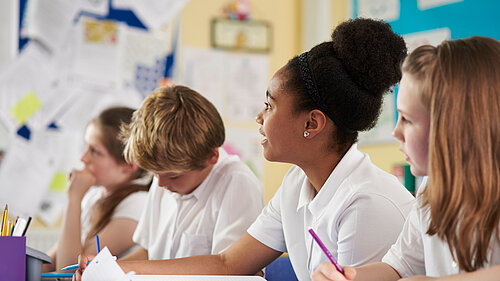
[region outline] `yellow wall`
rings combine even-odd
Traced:
[[[308,0],[255,0],[250,1],[252,19],[268,21],[272,27],[272,48],[269,54],[270,62],[270,70],[269,77],[292,57],[302,52],[301,47],[301,11],[302,1]],[[191,0],[186,6],[182,13],[181,24],[181,46],[210,47],[210,22],[213,17],[222,17],[222,7],[230,0]],[[404,156],[399,152],[397,143],[378,145],[360,147],[361,151],[369,154],[373,162],[384,170],[390,172],[393,165],[404,161]],[[271,198],[281,183],[282,179],[290,165],[281,163],[272,163],[265,160],[263,177],[264,193],[266,202]],[[347,17],[347,0],[332,0],[332,29],[340,22],[344,21]],[[251,127],[257,129],[258,125],[254,124],[240,124],[237,126]]]

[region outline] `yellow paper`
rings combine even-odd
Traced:
[[[22,125],[41,108],[42,104],[40,100],[37,96],[34,91],[29,91],[16,105],[11,108],[11,113],[16,120]]]
[[[67,183],[67,175],[65,172],[59,171],[55,173],[52,179],[50,186],[50,190],[53,191],[58,191],[56,192],[64,191],[65,187]]]

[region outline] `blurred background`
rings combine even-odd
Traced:
[[[397,33],[403,35],[410,51],[421,44],[437,45],[443,40],[479,35],[500,39],[500,2],[490,0],[188,0],[0,0],[0,123],[0,207],[8,203],[10,214],[35,217],[34,222],[27,234],[28,246],[45,251],[56,241],[65,199],[65,190],[68,171],[81,165],[79,159],[83,149],[83,133],[87,122],[101,110],[111,105],[126,105],[137,108],[143,99],[156,87],[173,83],[186,85],[198,91],[214,103],[223,117],[228,132],[224,148],[231,154],[238,154],[262,181],[267,202],[278,188],[290,165],[268,162],[263,158],[255,115],[262,109],[268,81],[273,73],[293,57],[321,42],[329,40],[332,31],[337,24],[349,18],[362,17],[378,18],[389,22]],[[397,144],[390,134],[397,118],[395,108],[396,87],[387,97],[377,127],[360,137],[360,149],[368,154],[376,165],[396,175],[410,191],[414,191],[420,180],[411,175]]]

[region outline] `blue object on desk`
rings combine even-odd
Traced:
[[[265,279],[268,281],[298,281],[298,278],[297,278],[290,261],[288,257],[280,257],[274,261],[266,267],[265,274]]]
[[[43,273],[42,272],[41,277],[48,278],[55,278],[68,277],[72,277],[73,275],[73,273]]]

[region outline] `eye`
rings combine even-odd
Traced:
[[[175,180],[181,177],[179,176],[181,175],[176,175],[178,176],[172,176],[168,178],[171,180]]]
[[[265,106],[265,110],[267,111],[271,109],[271,107],[269,103],[268,102],[264,102]]]
[[[402,123],[412,123],[402,115],[400,115],[400,119]]]
[[[93,147],[89,147],[89,149],[92,155],[100,155],[100,152],[94,148]]]

